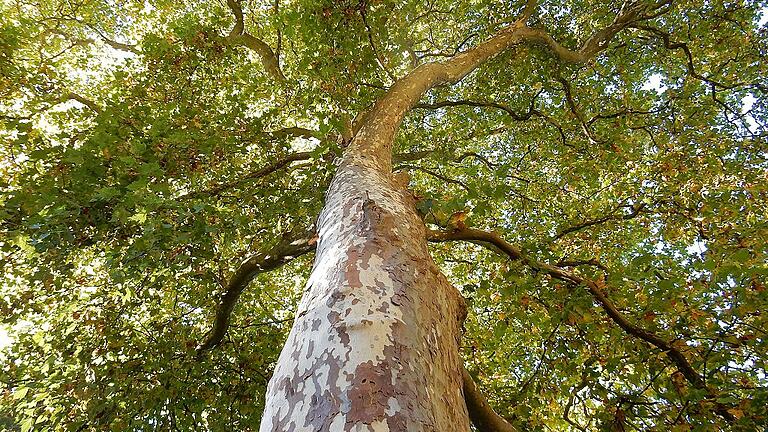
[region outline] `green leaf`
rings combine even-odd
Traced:
[[[18,387],[14,392],[12,397],[17,400],[25,398],[29,391],[29,387]]]

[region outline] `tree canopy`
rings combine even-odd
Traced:
[[[755,430],[768,424],[768,290],[768,3],[761,1],[541,1],[537,2],[344,0],[190,1],[3,0],[0,4],[0,253],[4,275],[0,287],[0,317],[13,342],[0,352],[0,421],[23,431],[258,430],[266,384],[289,328],[311,266],[314,224],[341,154],[370,108],[396,81],[423,64],[444,61],[486,40],[525,13],[533,34],[454,84],[432,89],[405,117],[396,136],[393,169],[407,181],[430,232],[432,255],[469,304],[462,349],[467,370],[496,411],[519,430]]]

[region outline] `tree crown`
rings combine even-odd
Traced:
[[[403,118],[394,143],[393,171],[405,174],[434,242],[433,255],[470,305],[463,348],[467,367],[501,415],[518,427],[539,430],[713,429],[719,427],[752,430],[766,423],[766,308],[768,184],[766,133],[768,15],[765,2],[601,2],[389,1],[109,2],[3,1],[0,29],[1,249],[4,278],[0,290],[0,309],[14,342],[3,351],[1,413],[22,430],[245,430],[257,428],[264,389],[308,273],[314,223],[341,153],[386,90],[416,68],[449,59],[489,39],[523,15],[531,35],[453,84],[430,90]],[[219,311],[230,324],[211,350],[201,350]],[[222,313],[222,292],[235,299]]]

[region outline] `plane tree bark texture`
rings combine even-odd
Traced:
[[[460,327],[465,311],[462,298],[435,266],[427,251],[424,227],[414,209],[411,197],[388,172],[363,158],[346,158],[331,186],[325,208],[318,222],[319,238],[314,268],[298,310],[297,317],[268,388],[266,408],[262,422],[261,431],[336,430],[449,430],[468,430],[469,426],[461,392],[459,345]],[[356,145],[348,155],[364,148]]]
[[[543,31],[525,26],[536,4],[529,1],[520,18],[483,43],[444,62],[424,64],[396,82],[365,116],[343,157],[326,197],[326,203],[317,223],[319,237],[314,267],[297,311],[296,319],[268,387],[261,431],[468,431],[470,423],[462,391],[462,367],[459,352],[461,324],[466,314],[462,297],[440,272],[428,253],[425,225],[415,210],[415,203],[405,184],[392,174],[392,144],[401,119],[430,88],[456,83],[485,61],[518,44],[526,42],[547,44],[563,62],[582,62],[599,52],[616,33],[645,16],[647,6],[630,5],[622,10],[611,25],[591,36],[577,52],[563,48]]]

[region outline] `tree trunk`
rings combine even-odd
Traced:
[[[326,204],[318,222],[319,241],[314,267],[298,309],[297,316],[268,387],[261,431],[469,431],[469,420],[462,393],[461,360],[459,354],[460,326],[466,313],[462,297],[440,272],[428,254],[424,224],[416,213],[412,197],[369,151],[372,147],[358,144],[349,148],[327,194]]]
[[[314,267],[297,312],[297,316],[268,387],[260,432],[305,431],[470,431],[469,419],[462,391],[462,367],[459,352],[460,326],[467,313],[462,297],[435,265],[427,251],[426,228],[414,209],[413,197],[392,174],[392,141],[403,116],[432,87],[457,82],[477,67],[520,41],[530,12],[527,7],[523,17],[481,44],[442,63],[425,63],[397,81],[365,116],[331,184],[318,223],[319,238]]]

